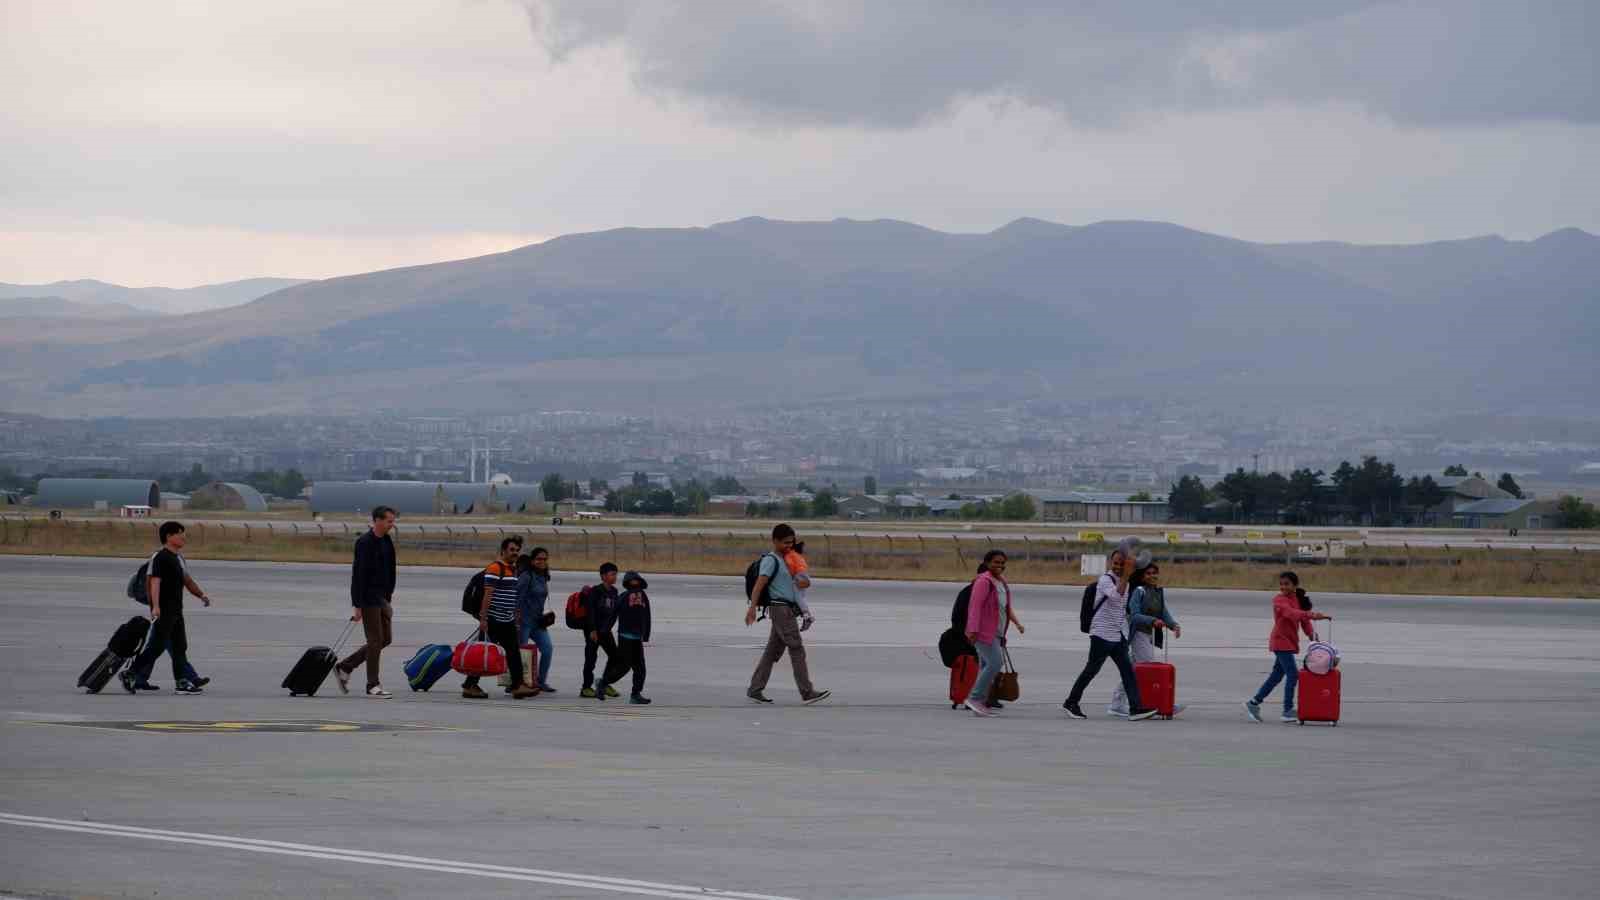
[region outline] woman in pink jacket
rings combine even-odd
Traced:
[[[1002,645],[1007,624],[1014,623],[1022,634],[1025,629],[1012,610],[1010,588],[1003,575],[1007,562],[1006,554],[999,550],[989,550],[983,560],[982,570],[973,582],[968,609],[966,636],[975,648],[980,660],[980,671],[965,704],[977,716],[992,716],[996,712],[986,701],[996,675],[1001,671],[1004,661]]]
[[[1273,599],[1274,623],[1268,645],[1275,658],[1274,669],[1256,694],[1244,704],[1248,717],[1254,722],[1261,722],[1260,705],[1281,680],[1285,681],[1283,723],[1296,723],[1294,700],[1298,677],[1296,659],[1299,648],[1299,633],[1302,629],[1308,637],[1316,638],[1311,622],[1315,620],[1331,620],[1332,616],[1312,611],[1310,598],[1299,586],[1298,576],[1293,571],[1284,571],[1279,578],[1280,591]]]

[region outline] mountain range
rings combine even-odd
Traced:
[[[129,316],[191,313],[239,305],[284,288],[305,283],[302,279],[263,277],[180,289],[164,287],[130,287],[87,279],[33,285],[0,283],[0,318],[27,317],[52,317]]]
[[[701,228],[625,229],[570,235],[491,256],[288,285],[239,306],[156,319],[62,320],[0,336],[0,409],[113,415],[151,406],[202,413],[544,408],[579,404],[634,411],[828,404],[842,409],[909,398],[980,398],[992,394],[1201,396],[1271,404],[1332,401],[1441,412],[1510,405],[1526,410],[1586,404],[1600,375],[1600,237],[1569,228],[1527,242],[1491,237],[1415,245],[1257,244],[1157,222],[1111,221],[1077,227],[1024,218],[984,234],[952,234],[894,220],[801,222],[748,218]]]

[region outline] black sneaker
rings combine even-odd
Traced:
[[[119,680],[124,690],[130,694],[134,694],[138,691],[133,679],[133,675],[131,671],[125,671],[119,675]]]
[[[652,700],[638,693],[632,693],[629,698],[628,703],[635,705],[647,705],[653,702]]]
[[[603,685],[597,685],[595,689],[595,699],[604,702],[607,698],[609,690],[608,686]]]
[[[189,681],[179,681],[174,689],[175,693],[182,694],[198,694],[203,693],[203,689]]]
[[[1070,718],[1082,720],[1087,718],[1078,704],[1070,701],[1064,701],[1063,708]]]
[[[810,696],[802,698],[803,704],[810,705],[818,703],[828,699],[831,695],[831,691],[825,690],[813,692]]]
[[[764,704],[769,704],[774,702],[764,694],[764,692],[758,689],[751,689],[747,691],[747,696],[751,701]]]
[[[161,690],[160,686],[147,681],[134,684],[137,691],[142,691],[157,692]]]
[[[209,677],[198,677],[191,679],[191,683],[196,687],[203,688],[209,684],[213,680]]]

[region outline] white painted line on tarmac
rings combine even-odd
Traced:
[[[0,812],[0,823],[39,829],[214,847],[252,852],[507,880],[558,885],[646,896],[700,900],[723,897],[727,900],[792,900],[796,898],[556,871],[502,866],[465,861],[373,852],[219,835],[122,826],[104,823],[67,820]]]

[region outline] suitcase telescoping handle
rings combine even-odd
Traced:
[[[341,648],[353,630],[355,622],[352,618],[347,623],[337,642],[332,648],[335,653]]]

